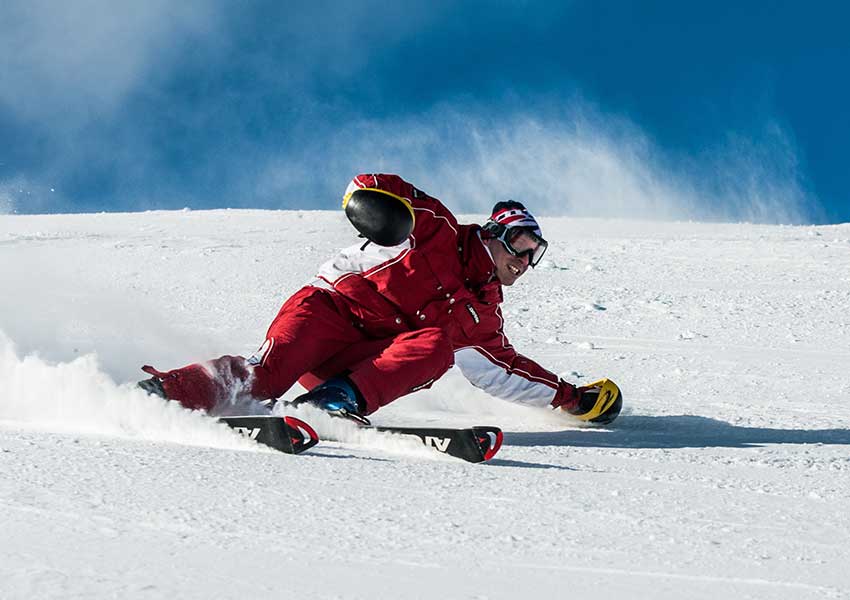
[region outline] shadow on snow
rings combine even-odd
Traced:
[[[813,444],[850,445],[850,429],[780,429],[738,426],[727,422],[700,416],[678,415],[674,416],[622,416],[611,429],[578,428],[555,432],[505,432],[505,444],[515,446],[555,446],[658,449],[714,447],[745,448],[773,444]]]

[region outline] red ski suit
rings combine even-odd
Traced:
[[[344,374],[356,385],[365,400],[367,414],[417,389],[428,387],[455,363],[472,384],[501,399],[538,406],[548,406],[557,395],[572,393],[572,387],[533,361],[517,353],[505,337],[501,312],[502,288],[494,273],[494,262],[475,225],[459,225],[453,214],[438,200],[422,192],[396,175],[368,174],[355,176],[345,194],[349,195],[358,188],[380,189],[407,200],[415,212],[415,227],[405,243],[392,247],[358,244],[342,250],[336,257],[321,266],[316,279],[287,299],[269,328],[265,343],[252,358],[224,357],[203,365],[192,365],[162,375],[167,395],[192,408],[212,409],[219,401],[246,393],[258,399],[278,398],[298,380],[308,389],[333,376]]]

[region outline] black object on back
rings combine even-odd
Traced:
[[[400,244],[409,236],[413,229],[414,221],[412,211],[404,201],[392,195],[375,190],[361,189],[353,192],[345,206],[345,212],[348,219],[363,236],[375,244],[382,246],[394,246]]]

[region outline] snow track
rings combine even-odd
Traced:
[[[486,466],[445,459],[403,439],[348,437],[294,458],[263,450],[209,420],[148,397],[130,386],[143,362],[167,368],[225,353],[252,353],[282,300],[311,276],[314,266],[353,237],[340,213],[212,211],[113,215],[0,216],[0,381],[0,598],[275,598],[297,594],[322,598],[850,598],[850,407],[850,317],[850,226],[800,227],[549,219],[541,223],[552,245],[545,263],[506,292],[507,333],[516,347],[574,382],[609,376],[623,388],[627,408],[613,429],[585,428],[552,413],[503,404],[470,387],[453,371],[433,388],[399,401],[376,415],[377,422],[446,425],[498,424],[507,432],[501,454]]]

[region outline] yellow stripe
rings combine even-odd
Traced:
[[[614,404],[620,393],[619,388],[611,381],[607,379],[603,379],[589,384],[587,387],[601,387],[600,392],[596,403],[592,409],[586,413],[578,416],[580,419],[589,421],[603,414]]]
[[[411,204],[407,199],[382,189],[374,188],[359,188],[346,195],[343,198],[342,208],[345,209],[353,193],[360,190],[372,191],[381,193],[401,201],[410,213],[411,217],[415,223],[415,214]]]

